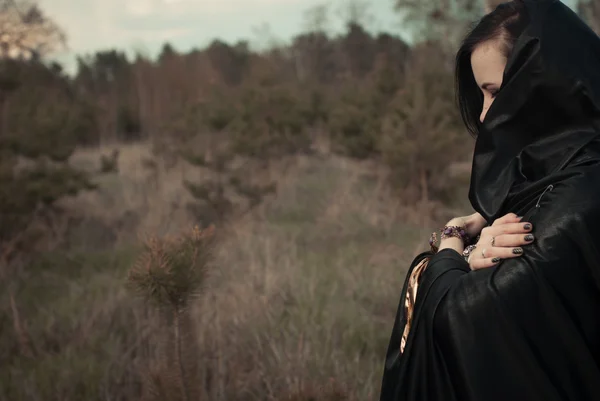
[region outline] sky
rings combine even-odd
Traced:
[[[326,2],[330,4],[331,24],[334,30],[341,28],[340,10],[349,0],[140,0],[39,0],[42,9],[66,31],[68,38],[68,51],[58,55],[57,59],[71,73],[75,67],[75,56],[105,49],[117,48],[132,53],[141,52],[154,57],[166,41],[170,42],[176,50],[187,51],[194,47],[202,48],[216,38],[232,43],[242,39],[248,40],[255,46],[265,45],[266,39],[272,38],[282,41],[287,41],[303,29],[305,11]],[[407,36],[407,32],[403,31],[400,14],[393,11],[393,0],[366,0],[369,4],[369,28],[374,31],[385,31]],[[577,0],[563,0],[569,6]]]
[[[73,69],[75,55],[116,47],[130,52],[139,51],[154,56],[167,40],[178,50],[186,51],[194,47],[202,48],[216,37],[231,43],[244,38],[257,46],[264,45],[266,37],[286,41],[303,29],[305,11],[316,5],[324,4],[324,0],[39,0],[42,9],[67,32],[69,51],[57,56],[58,60],[69,70]],[[401,33],[401,24],[399,15],[393,12],[393,0],[369,0],[370,27],[374,30]],[[339,27],[341,23],[340,10],[348,0],[329,1],[332,27]]]

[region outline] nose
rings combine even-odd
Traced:
[[[480,115],[480,121],[482,124],[484,120],[488,110],[488,107],[484,107]]]
[[[480,115],[480,121],[482,124],[488,111],[490,107],[494,100],[493,98],[491,99],[485,99],[483,103],[482,111]]]

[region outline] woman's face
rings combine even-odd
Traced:
[[[483,106],[480,117],[482,123],[488,111],[493,102],[497,93],[501,86],[505,67],[508,60],[500,50],[500,44],[497,40],[493,40],[482,43],[475,48],[471,56],[471,66],[477,84],[483,94]]]

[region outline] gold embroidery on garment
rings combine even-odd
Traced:
[[[404,350],[411,325],[417,293],[420,277],[427,266],[429,259],[425,258],[414,268],[410,276],[405,300],[406,323],[401,341],[400,352],[402,353]]]

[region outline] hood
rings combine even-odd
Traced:
[[[507,207],[517,199],[540,189],[542,184],[552,182],[553,176],[559,174],[576,154],[598,136],[600,121],[600,38],[568,7],[557,0],[524,0],[530,22],[516,42],[505,68],[502,85],[482,124],[475,146],[469,194],[470,204],[490,222],[506,213]]]

